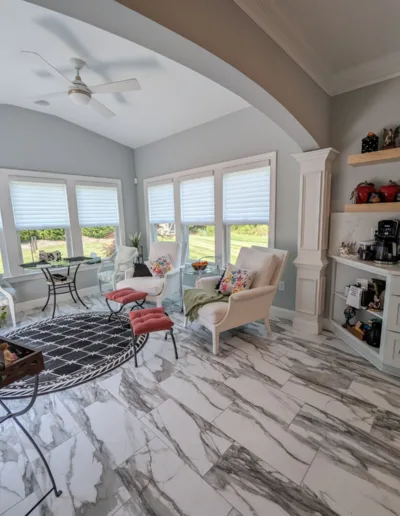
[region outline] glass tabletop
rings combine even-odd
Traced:
[[[195,270],[192,266],[191,264],[186,264],[184,271],[184,274],[195,275],[212,274],[219,275],[220,273],[220,269],[218,265],[214,264],[210,264],[203,270]]]
[[[41,261],[33,262],[22,264],[19,266],[25,269],[41,269],[46,268],[46,269],[50,268],[54,269],[55,268],[60,268],[75,267],[84,264],[98,263],[93,258],[85,257],[70,257],[72,258],[67,258],[57,261]]]

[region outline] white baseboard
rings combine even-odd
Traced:
[[[46,302],[47,296],[42,298],[38,298],[23,302],[17,303],[15,306],[17,312],[24,311],[36,308],[42,308]],[[99,288],[96,284],[96,286],[89,287],[81,289],[79,289],[79,295],[84,296],[96,294],[99,294]],[[58,296],[58,300],[62,302],[67,300],[69,298],[70,300],[70,295],[68,292],[65,297],[59,298]],[[53,301],[51,297],[49,303],[51,306]],[[61,293],[57,296],[62,295]]]
[[[270,313],[272,316],[279,317],[293,321],[295,315],[295,311],[293,310],[275,306],[271,306]]]

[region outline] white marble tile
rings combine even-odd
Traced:
[[[308,382],[308,383],[297,378],[293,377],[282,387],[282,391],[291,395],[335,417],[367,432],[370,430],[377,409],[370,405],[354,397]]]
[[[56,395],[62,402],[72,415],[77,415],[85,408],[97,401],[104,401],[111,397],[109,392],[100,385],[100,380],[94,380],[70,389],[57,392]]]
[[[392,516],[400,514],[400,497],[389,490],[385,490],[371,482],[340,467],[325,453],[319,452],[316,457],[306,475],[303,482],[306,486],[329,506],[334,513],[340,516]]]
[[[149,515],[170,516],[203,516],[207,515],[218,516],[228,516],[232,506],[218,494],[196,473],[164,443],[156,437],[119,467],[117,471],[139,509],[136,513],[141,514],[140,510]]]
[[[38,487],[31,465],[22,446],[13,422],[9,420],[1,424],[0,433],[0,515],[20,502],[33,493]]]
[[[99,383],[121,402],[124,406],[128,408],[139,418],[146,414],[167,399],[167,397],[163,390],[159,387],[159,383],[168,378],[176,369],[172,363],[160,357],[156,356],[144,363],[137,368],[131,363],[126,364],[120,372],[105,380]]]
[[[205,480],[235,507],[236,515],[251,516],[298,516],[315,515],[334,516],[324,502],[316,497],[305,488],[295,484],[278,472],[268,464],[241,446],[234,444],[205,476]]]
[[[136,500],[132,498],[129,500],[119,509],[117,511],[113,516],[146,516],[149,514],[144,507],[141,507],[141,503]]]
[[[379,411],[374,420],[370,434],[376,437],[380,440],[393,447],[400,451],[400,416],[395,415],[391,412],[386,411]]]
[[[97,449],[101,452],[103,460],[106,460],[114,467],[120,464],[144,445],[149,440],[153,438],[154,434],[144,425],[128,410],[120,403],[116,400],[111,399],[103,402],[96,402],[83,410],[87,417],[83,426],[85,432],[89,437]]]
[[[296,435],[260,411],[241,402],[233,404],[228,408],[214,421],[214,425],[236,441],[290,479],[299,484],[304,476],[316,452],[303,438]]]
[[[55,394],[51,394],[38,397],[33,407],[25,414],[19,418],[21,422],[26,428],[29,433],[34,437],[36,443],[43,453],[49,452],[73,436],[80,432],[80,429],[72,416],[63,404]],[[38,454],[23,432],[16,426],[20,440],[30,461],[32,461],[38,458]]]
[[[258,379],[250,378],[246,376],[242,376],[234,378],[230,378],[224,384],[234,391],[230,396],[232,400],[240,400],[243,404],[247,404],[260,411],[269,417],[283,424],[289,424],[301,408],[303,404],[303,402],[290,396]]]
[[[160,384],[160,387],[167,393],[194,411],[206,420],[210,422],[214,419],[226,408],[230,405],[231,401],[220,393],[212,384],[183,371],[178,371]]]
[[[170,399],[161,405],[146,416],[142,420],[163,442],[169,446],[188,464],[201,475],[203,476],[230,446],[232,442],[226,435],[213,425],[191,411],[187,408]]]
[[[35,491],[18,503],[5,512],[4,513],[0,512],[1,516],[22,516],[27,514],[31,510],[34,505],[39,502],[43,496],[42,490],[38,487]],[[54,516],[54,513],[50,511],[45,501],[44,500],[29,516]],[[0,511],[3,510],[1,506]]]
[[[381,409],[388,411],[400,416],[400,387],[398,386],[388,384],[380,385],[379,381],[371,383],[366,380],[356,380],[351,383],[348,393],[353,396],[376,406]]]
[[[70,516],[74,515],[87,516],[111,516],[129,499],[130,495],[117,474],[100,460],[100,456],[86,435],[82,432],[51,451],[46,457],[55,478],[58,488],[62,490],[61,496],[57,498],[53,493],[45,501],[55,516]],[[47,492],[51,486],[48,474],[39,458],[33,464],[38,481],[43,492]]]

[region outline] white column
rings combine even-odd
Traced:
[[[299,154],[292,156],[300,163],[300,191],[298,237],[298,255],[294,262],[297,269],[296,294],[296,313],[293,323],[294,329],[301,332],[316,334],[320,333],[324,310],[327,258],[329,220],[330,212],[331,177],[331,166],[338,153],[333,147]]]

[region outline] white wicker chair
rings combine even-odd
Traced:
[[[125,272],[132,267],[134,258],[138,255],[137,248],[125,246],[120,246],[117,250],[108,260],[104,260],[98,270],[97,275],[100,292],[102,295],[102,284],[111,284],[114,291],[118,281],[122,280],[125,276]]]
[[[8,306],[9,312],[11,316],[12,322],[14,327],[16,326],[16,322],[15,307],[14,300],[16,293],[15,289],[6,281],[0,278],[0,306]]]

